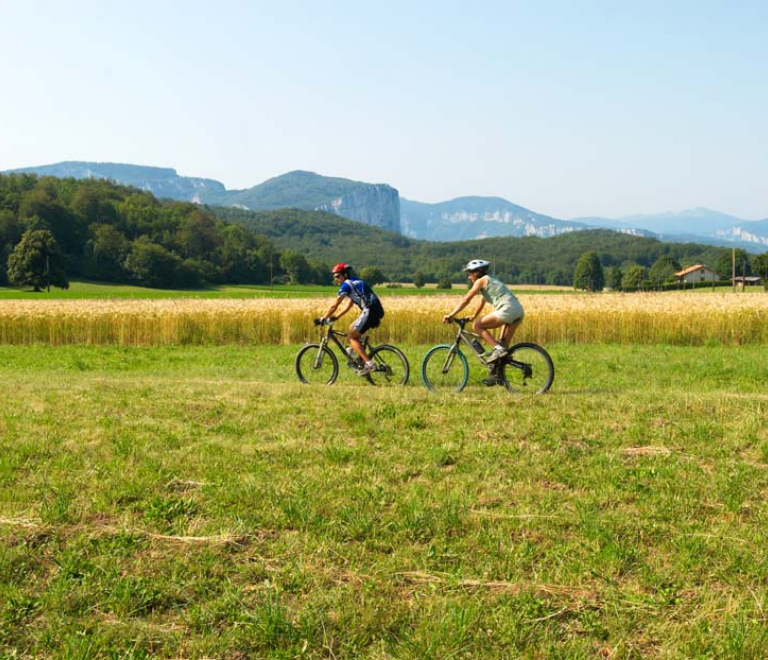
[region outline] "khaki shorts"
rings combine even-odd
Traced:
[[[524,311],[521,305],[519,304],[505,306],[499,309],[495,310],[495,314],[504,324],[512,324],[523,320],[524,316]]]

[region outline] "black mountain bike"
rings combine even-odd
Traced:
[[[423,383],[429,390],[437,392],[444,391],[461,392],[467,384],[469,377],[469,363],[460,346],[463,342],[478,359],[489,371],[491,378],[495,378],[511,392],[530,394],[540,394],[549,391],[554,379],[554,366],[551,358],[546,350],[534,343],[521,343],[513,345],[509,350],[508,355],[490,364],[482,355],[483,350],[477,334],[464,328],[471,320],[467,318],[452,319],[460,326],[453,344],[437,345],[429,350],[422,361],[421,372]]]
[[[333,384],[339,375],[339,361],[330,344],[335,344],[343,356],[347,367],[356,371],[363,368],[363,363],[354,349],[342,343],[347,339],[347,334],[333,329],[331,323],[324,326],[319,343],[307,344],[300,349],[295,359],[295,370],[300,381],[309,384]],[[375,369],[364,376],[369,383],[381,386],[396,386],[405,385],[408,381],[410,373],[409,363],[404,353],[394,346],[385,344],[374,347],[365,335],[361,340],[365,351],[375,363]]]

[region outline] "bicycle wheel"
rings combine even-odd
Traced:
[[[502,374],[502,380],[506,388],[511,392],[522,394],[539,394],[547,392],[550,388],[554,379],[554,366],[551,358],[545,349],[533,343],[520,343],[511,348],[508,356],[504,360]]]
[[[300,381],[309,384],[333,384],[338,376],[339,368],[337,356],[326,346],[321,349],[320,344],[310,344],[301,348],[295,359],[295,370]]]
[[[469,367],[466,358],[458,348],[452,345],[438,345],[429,350],[422,362],[421,369],[422,381],[429,390],[436,392],[459,392],[463,390],[467,383],[469,375]]]
[[[396,386],[400,386],[404,385],[408,382],[410,371],[409,363],[405,355],[396,347],[389,345],[381,345],[370,351],[370,357],[376,364],[376,369],[368,375],[368,380],[375,385],[386,386],[392,385]]]

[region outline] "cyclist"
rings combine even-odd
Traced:
[[[517,297],[499,280],[487,274],[490,262],[485,260],[475,259],[467,263],[464,269],[467,273],[471,286],[469,291],[451,313],[444,316],[443,323],[450,323],[455,316],[470,303],[478,293],[482,296],[475,311],[470,318],[473,322],[473,330],[487,343],[494,346],[493,351],[484,359],[493,365],[490,378],[482,382],[487,385],[495,385],[500,382],[498,372],[495,368],[499,359],[508,355],[508,348],[514,335],[524,316],[524,311]],[[493,306],[493,311],[481,317],[480,313],[487,302]],[[502,327],[498,342],[488,330]]]
[[[379,326],[380,322],[384,315],[384,310],[378,297],[367,283],[360,279],[352,276],[352,267],[341,261],[333,267],[331,271],[335,282],[339,284],[339,291],[336,299],[324,315],[317,319],[317,323],[324,323],[328,320],[336,320],[348,312],[354,303],[362,310],[360,316],[351,324],[348,335],[350,344],[363,361],[363,367],[357,370],[357,375],[364,376],[372,372],[375,368],[375,364],[364,351],[360,338],[364,333]],[[345,306],[336,314],[337,309],[345,302]]]

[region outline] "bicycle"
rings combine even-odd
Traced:
[[[348,339],[346,334],[333,329],[333,322],[325,324],[319,343],[307,344],[300,349],[295,359],[295,370],[300,381],[307,384],[333,384],[339,375],[339,360],[329,344],[335,344],[345,358],[347,367],[356,370],[362,369],[363,362],[351,346],[345,346],[342,340]],[[407,384],[410,373],[410,366],[404,353],[394,346],[386,344],[373,346],[366,335],[360,338],[365,351],[375,363],[375,369],[364,376],[370,384],[384,386],[401,386]]]
[[[483,348],[479,341],[479,335],[464,327],[470,322],[470,318],[456,318],[451,320],[459,325],[455,340],[452,344],[444,344],[435,346],[429,350],[422,361],[421,370],[422,381],[429,390],[437,392],[442,391],[461,392],[467,384],[469,377],[469,365],[466,357],[459,346],[463,343],[470,347],[483,366],[489,369],[491,375],[510,392],[533,394],[541,394],[549,391],[554,379],[554,364],[546,350],[537,344],[529,342],[515,344],[509,350],[508,355],[493,363],[486,361],[482,354]]]

